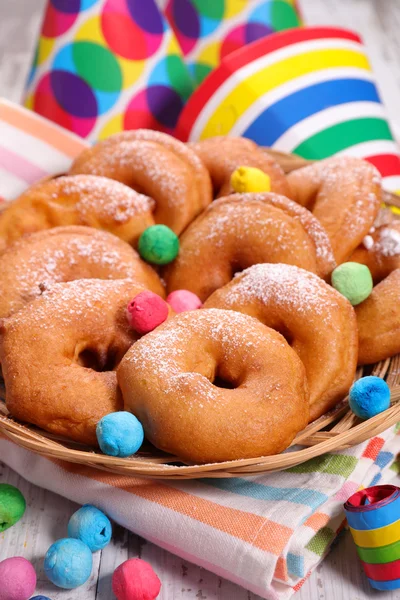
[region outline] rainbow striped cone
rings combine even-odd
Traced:
[[[364,489],[352,495],[347,501],[344,506],[347,519],[364,571],[372,587],[379,590],[391,590],[400,588],[400,488],[392,485],[381,485]]]
[[[343,29],[310,27],[278,33],[256,42],[228,56],[194,93],[181,114],[176,133],[180,139],[194,141],[217,135],[241,135],[252,139],[261,145],[296,154],[308,159],[323,159],[333,155],[344,154],[364,158],[374,164],[382,174],[384,187],[389,191],[400,191],[400,157],[398,147],[394,141],[362,42],[356,34]]]

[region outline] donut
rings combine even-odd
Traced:
[[[137,130],[118,133],[82,152],[74,162],[70,170],[70,175],[87,174],[100,175],[119,181],[155,199],[154,222],[168,225],[178,236],[189,223],[212,201],[212,192],[211,183],[207,170],[195,152],[182,143],[166,134],[148,130]]]
[[[362,365],[375,363],[400,353],[400,268],[393,271],[375,287],[369,297],[355,308],[359,334],[359,350],[358,363]]]
[[[89,174],[73,177],[65,176],[46,180],[30,187],[4,210],[0,214],[0,250],[25,234],[60,226],[73,225],[83,225],[106,230],[136,247],[140,234],[154,223],[152,211],[155,203],[149,198],[132,190],[122,184],[103,177],[97,177]]]
[[[286,338],[305,366],[310,395],[310,420],[314,420],[326,412],[345,397],[354,379],[357,365],[358,338],[357,323],[354,310],[349,302],[339,293],[316,275],[295,266],[282,264],[257,264],[239,274],[229,283],[212,294],[205,303],[204,307],[239,311],[256,318],[269,327],[278,331]]]
[[[380,175],[374,166],[358,158],[346,157],[339,157],[318,162],[291,172],[287,177],[290,188],[289,197],[312,211],[328,233],[336,261],[339,264],[346,261],[354,250],[362,241],[373,224],[379,210],[382,195]]]
[[[130,280],[112,280],[82,279],[66,283],[58,283],[9,318],[0,321],[0,359],[6,391],[6,406],[13,417],[36,425],[47,431],[90,445],[97,445],[96,424],[105,414],[122,409],[122,400],[118,389],[115,368],[131,345],[139,336],[129,327],[125,308],[131,299],[144,289]]]
[[[177,258],[165,271],[168,293],[180,289],[186,289],[194,293],[203,301],[213,292],[230,281],[236,271],[240,271],[254,264],[267,262],[293,264],[325,277],[331,272],[335,265],[328,237],[321,226],[311,213],[285,197],[270,193],[258,194],[236,194],[213,202],[187,229],[180,238],[180,250]]]
[[[160,279],[154,270],[140,258],[136,251],[125,242],[110,233],[83,226],[65,226],[37,232],[18,240],[4,251],[0,256],[0,318],[7,317],[41,294],[44,287],[49,287],[55,283],[66,282],[78,279],[129,279],[163,297],[165,293]]]
[[[128,351],[117,370],[118,382],[122,392],[125,409],[131,411],[142,423],[147,438],[158,448],[194,463],[214,462],[269,455],[283,451],[308,421],[309,412],[307,383],[302,362],[280,334],[247,315],[219,309],[201,309],[196,311],[181,313],[141,339]]]
[[[358,262],[366,265],[370,270],[375,284],[380,282],[394,270],[400,268],[400,220],[394,220],[389,224],[381,226],[377,228],[373,228],[363,240],[362,244],[354,251],[349,260],[354,262]]]
[[[188,144],[200,157],[208,170],[212,181],[215,197],[223,197],[233,192],[230,181],[231,175],[237,168],[242,166],[255,167],[268,174],[271,180],[271,191],[285,196],[289,196],[289,187],[284,172],[276,161],[264,151],[259,148],[255,142],[245,138],[237,137],[217,136],[193,143]]]

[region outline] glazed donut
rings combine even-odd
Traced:
[[[69,172],[74,175],[82,173],[105,176],[119,181],[155,199],[154,222],[168,225],[178,236],[189,223],[212,201],[212,193],[211,182],[207,171],[202,162],[194,152],[184,144],[166,134],[148,130],[138,130],[118,133],[82,152],[75,161]]]
[[[356,317],[353,308],[347,299],[317,276],[296,266],[281,264],[257,264],[239,274],[228,284],[212,294],[203,307],[234,310],[250,315],[284,335],[305,366],[310,394],[310,420],[314,420],[326,412],[345,397],[354,379],[357,365],[358,338]]]
[[[236,194],[213,202],[188,228],[181,237],[179,254],[176,260],[167,267],[165,274],[168,292],[178,289],[187,289],[193,292],[203,301],[213,292],[230,281],[235,273],[257,263],[282,263],[293,264],[326,277],[335,266],[328,237],[318,222],[310,212],[284,197],[272,193],[250,194]]]
[[[363,243],[354,251],[349,260],[354,262],[358,262],[366,265],[370,270],[375,284],[380,282],[394,270],[400,268],[400,220],[394,220],[390,224],[379,227],[370,231],[368,235],[364,238]]]
[[[156,273],[148,264],[141,260],[138,254],[129,245],[110,233],[92,228],[79,226],[67,226],[41,231],[22,238],[7,248],[0,256],[0,318],[9,316],[41,294],[44,287],[48,287],[55,283],[66,282],[78,279],[130,279],[143,287],[164,297],[165,293],[160,279]]]
[[[83,225],[106,230],[112,233],[133,245],[137,244],[140,234],[148,227],[154,224],[152,212],[155,202],[120,183],[106,178],[90,176],[62,177],[44,181],[30,187],[0,214],[0,250],[25,234],[58,226],[75,225]]]
[[[255,167],[268,174],[271,180],[271,191],[285,196],[289,196],[289,187],[284,172],[276,161],[264,151],[259,148],[255,142],[245,138],[237,137],[219,136],[188,144],[200,157],[209,171],[213,185],[215,197],[223,197],[233,192],[230,182],[231,175],[238,167],[243,166]]]
[[[321,223],[328,233],[332,246],[335,258],[338,264],[347,260],[352,252],[362,241],[373,224],[379,210],[382,195],[380,174],[372,165],[358,158],[341,157],[328,159],[291,172],[287,177],[290,188],[289,197],[312,211],[314,215]]]
[[[30,303],[29,307],[0,322],[0,358],[6,390],[6,406],[13,417],[36,425],[48,431],[91,445],[96,445],[95,425],[105,414],[122,409],[122,402],[117,385],[115,367],[138,336],[128,325],[126,306],[143,288],[128,280],[107,281],[91,279],[57,284]]]
[[[375,286],[369,297],[355,308],[357,319],[359,335],[359,354],[358,361],[360,365],[375,363],[400,353],[400,268],[391,272],[385,279]]]
[[[211,309],[204,309],[180,314],[141,339],[130,349],[118,367],[117,376],[124,400],[125,409],[134,413],[143,425],[146,436],[156,447],[178,456],[183,460],[203,463],[261,456],[280,452],[288,446],[296,435],[308,422],[308,393],[304,367],[300,360],[281,335],[251,317],[230,311]]]

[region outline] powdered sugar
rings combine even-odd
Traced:
[[[374,246],[374,240],[372,236],[370,235],[368,235],[363,238],[363,244],[366,249],[369,250]]]
[[[388,227],[384,227],[380,232],[379,239],[376,245],[378,250],[383,256],[388,257],[392,257],[400,255],[400,232],[394,228]]]

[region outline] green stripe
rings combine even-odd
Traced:
[[[309,473],[317,471],[318,472],[339,475],[347,478],[352,473],[358,462],[358,459],[352,456],[328,454],[312,459],[302,464],[287,469],[288,472],[297,473]]]
[[[331,542],[334,538],[335,534],[333,530],[327,527],[323,527],[322,529],[318,531],[314,537],[310,540],[306,546],[307,549],[311,551],[320,556],[322,556]]]
[[[392,140],[393,138],[386,120],[378,118],[363,118],[361,119],[355,119],[334,125],[312,136],[293,149],[293,153],[301,156],[306,159],[322,159],[327,158],[347,148],[360,143],[376,140]]]
[[[368,564],[380,564],[392,562],[400,559],[400,541],[397,541],[391,544],[377,548],[367,548],[357,547],[357,552],[359,556],[362,561]]]

